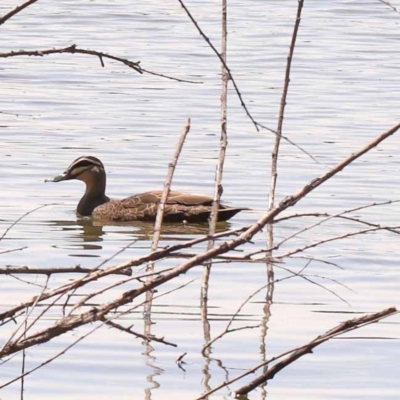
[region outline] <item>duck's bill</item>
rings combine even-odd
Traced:
[[[64,180],[68,180],[69,178],[66,172],[63,173],[52,178],[46,179],[45,178],[45,182],[59,182]]]

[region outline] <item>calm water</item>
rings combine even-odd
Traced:
[[[177,1],[42,1],[38,2],[1,26],[1,52],[23,49],[45,49],[72,45],[102,51],[137,61],[148,70],[199,83],[181,83],[145,74],[141,75],[117,63],[106,60],[104,69],[96,57],[64,54],[41,58],[0,58],[0,166],[0,233],[25,213],[44,204],[48,205],[22,219],[1,242],[1,250],[25,249],[0,255],[1,266],[61,267],[78,265],[94,267],[134,240],[135,244],[112,261],[122,261],[149,252],[151,239],[142,226],[94,226],[76,219],[74,209],[84,187],[78,182],[43,184],[44,179],[62,171],[79,155],[95,155],[102,159],[108,171],[108,194],[116,198],[161,187],[185,119],[190,117],[193,123],[173,182],[173,188],[211,194],[219,143],[220,66],[217,59],[198,34]],[[392,306],[400,306],[399,237],[390,233],[374,233],[327,244],[303,254],[338,264],[343,270],[315,261],[306,268],[312,279],[338,295],[298,278],[276,284],[266,338],[262,339],[261,328],[242,330],[225,336],[213,346],[209,361],[200,354],[204,341],[199,305],[201,266],[159,289],[159,294],[197,278],[192,284],[155,301],[152,332],[178,345],[177,349],[152,342],[152,350],[130,335],[103,327],[56,361],[26,378],[24,399],[190,399],[270,357],[307,342],[346,319]],[[313,1],[306,1],[293,64],[284,133],[319,159],[320,165],[284,141],[280,154],[278,195],[281,199],[399,121],[400,54],[398,50],[400,15],[378,1]],[[250,399],[397,399],[400,388],[398,373],[400,366],[400,317],[395,317],[325,344],[280,373],[265,390],[252,392]],[[258,121],[275,129],[288,46],[297,5],[297,1],[229,1],[229,64],[251,113]],[[269,187],[270,152],[274,137],[264,132],[257,133],[242,109],[234,91],[229,90],[229,144],[224,177],[224,199],[231,204],[250,207],[252,211],[242,212],[228,226],[235,229],[253,222],[265,212]],[[391,138],[287,212],[338,212],[374,202],[400,199],[399,135]],[[218,335],[244,300],[266,282],[265,264],[216,264],[212,272],[210,295],[211,337]],[[193,0],[185,2],[215,45],[220,46],[220,4],[216,1]],[[327,223],[284,244],[276,256],[318,240],[361,228],[356,223],[337,221]],[[94,326],[78,330],[27,351],[26,369],[32,368],[63,349]],[[0,284],[2,310],[40,293],[41,288],[3,275]],[[259,325],[263,318],[265,290],[244,307],[234,327]],[[357,212],[358,217],[381,224],[400,225],[398,204]],[[317,220],[304,218],[281,223],[276,229],[277,242]],[[20,355],[2,366],[2,384],[21,373]],[[177,231],[165,233],[162,244],[195,237],[202,232]],[[140,310],[121,321],[140,332],[144,330]],[[20,399],[18,382],[0,391],[0,398]],[[283,266],[299,272],[306,264],[307,259],[286,259]],[[261,233],[246,250],[264,247],[265,235]],[[1,15],[20,3],[13,0],[1,1]],[[45,284],[43,276],[19,276],[30,283]],[[187,351],[185,371],[180,370],[174,361]],[[41,328],[53,323],[61,316],[54,311],[42,323]],[[74,276],[50,278],[51,288]],[[230,398],[227,388],[211,397],[216,400]],[[176,259],[159,262],[160,269],[177,265]],[[97,299],[102,302],[118,296],[118,289]],[[8,324],[0,330],[3,341],[14,327]],[[277,279],[290,275],[276,268]],[[90,289],[102,286],[98,281]],[[108,284],[119,278],[109,277]]]

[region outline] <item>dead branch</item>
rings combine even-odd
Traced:
[[[83,273],[88,274],[93,272],[98,269],[90,268],[85,268],[78,265],[72,267],[45,268],[37,268],[25,266],[7,266],[4,268],[0,267],[0,275],[22,274],[31,275],[33,274],[38,275],[48,275],[70,273]],[[121,270],[123,271],[118,271],[114,274],[132,276],[132,270]]]
[[[296,193],[283,199],[279,204],[247,229],[235,238],[194,257],[179,265],[170,271],[147,282],[138,287],[128,291],[110,302],[100,305],[78,315],[73,315],[63,318],[52,326],[36,333],[17,343],[10,343],[0,354],[0,358],[14,353],[26,348],[45,342],[66,332],[91,322],[98,321],[103,318],[110,312],[121,306],[129,303],[134,299],[146,292],[155,288],[188,271],[193,267],[221,254],[236,248],[241,245],[250,241],[254,235],[283,211],[294,205],[300,200],[347,166],[397,131],[400,127],[399,123],[377,137],[361,149],[345,159],[320,177],[314,179]],[[90,281],[99,278],[102,273],[123,269],[153,257],[155,252],[147,255],[107,269],[107,271],[98,271],[89,275]],[[61,290],[69,290],[70,286],[67,284],[42,296],[42,300],[47,296]],[[74,285],[82,285],[87,282],[88,276],[79,280],[75,281]],[[10,310],[1,314],[0,318],[10,316]],[[13,307],[11,314],[18,311],[18,307]],[[158,251],[158,255],[165,249]]]
[[[46,207],[52,205],[56,205],[56,203],[50,203],[52,204],[47,204],[39,206],[25,213],[20,217],[13,222],[4,232],[2,236],[0,237],[0,241],[4,239],[4,238],[11,229],[23,219],[27,216],[33,213],[38,210]]]
[[[149,71],[141,68],[140,61],[134,62],[127,59],[115,56],[111,54],[89,49],[84,49],[78,48],[76,44],[62,48],[58,48],[39,50],[25,50],[13,51],[4,53],[0,53],[0,58],[5,58],[21,56],[29,56],[42,57],[47,55],[58,54],[82,54],[94,56],[98,57],[103,68],[104,66],[104,58],[113,60],[121,63],[141,74],[146,73],[157,76],[180,82],[189,83],[200,83],[192,81],[185,80]]]
[[[134,331],[129,327],[127,328],[121,325],[111,321],[105,320],[106,325],[110,326],[117,329],[142,339],[148,341],[148,342],[153,341],[174,347],[179,347],[175,344],[164,340],[164,338],[160,338],[153,335],[144,335],[135,331]]]
[[[377,224],[370,223],[353,217],[347,217],[343,215],[348,213],[361,210],[367,208],[374,206],[370,204],[371,205],[362,206],[340,212],[336,214],[331,215],[327,213],[315,213],[301,214],[297,214],[297,216],[303,216],[326,217],[322,221],[318,221],[318,222],[310,226],[308,226],[298,231],[287,237],[274,246],[274,250],[280,248],[284,243],[297,236],[318,226],[334,218],[340,218],[349,220],[370,226],[386,230],[398,234],[400,233],[397,230],[390,227],[382,227],[381,225]],[[378,205],[389,204],[389,202],[375,203],[374,205]],[[279,220],[281,221],[285,219],[284,218]],[[288,216],[286,219],[290,219]],[[394,200],[390,203],[395,202]]]
[[[331,242],[351,237],[369,233],[381,230],[388,230],[392,231],[395,230],[398,234],[397,230],[400,229],[400,226],[388,227],[383,227],[377,226],[379,227],[368,228],[363,230],[359,230],[354,232],[351,232],[333,237],[318,241],[291,251],[279,256],[276,256],[277,259],[282,259],[305,251],[312,248]]]
[[[346,269],[342,267],[336,263],[335,263],[318,258],[307,256],[309,257],[303,256],[299,256],[295,257],[291,257],[289,258],[298,259],[304,259],[314,261],[328,265],[333,266],[339,269],[343,270]]]
[[[320,164],[318,160],[308,152],[301,147],[285,136],[279,134],[278,132],[259,123],[253,118],[248,109],[245,103],[230,69],[220,53],[218,51],[200,27],[197,22],[183,2],[182,0],[178,0],[184,10],[196,28],[199,33],[204,39],[217,56],[221,62],[232,83],[237,94],[240,102],[246,113],[249,118],[254,125],[257,131],[261,128],[267,130],[277,136],[278,136],[297,148],[302,152],[312,159],[317,163]]]
[[[99,58],[103,67],[104,67],[103,58],[108,58],[120,62],[139,73],[142,74],[143,72],[140,66],[140,62],[133,62],[129,60],[108,54],[106,53],[88,49],[82,49],[78,48],[76,44],[74,44],[67,47],[61,48],[57,48],[41,50],[37,50],[25,51],[26,50],[13,51],[5,53],[0,53],[0,58],[4,58],[20,56],[31,56],[42,57],[46,55],[59,54],[69,53],[70,54],[82,54],[95,56]]]
[[[299,348],[290,351],[290,354],[285,358],[270,368],[264,373],[254,380],[236,391],[236,396],[247,394],[261,384],[273,378],[277,373],[301,357],[312,352],[313,349],[319,345],[333,338],[356,329],[358,329],[370,324],[378,322],[383,319],[398,313],[395,307],[389,308],[377,313],[367,315],[344,322],[334,328],[319,336],[309,343]],[[270,363],[283,356],[282,355],[268,361]]]
[[[230,319],[224,331],[219,334],[206,344],[202,350],[202,354],[208,348],[212,345],[218,340],[227,334],[238,329],[232,329],[230,328],[232,324],[243,308],[250,300],[260,292],[266,288],[277,283],[295,277],[291,276],[269,282],[263,285],[255,291],[243,301],[235,312]]]
[[[222,82],[221,100],[220,135],[220,146],[219,155],[215,178],[214,196],[211,215],[210,214],[209,229],[209,235],[211,236],[215,234],[215,230],[218,217],[218,213],[221,196],[223,191],[222,182],[223,171],[227,145],[228,145],[227,128],[227,101],[229,77],[228,71],[225,66],[227,58],[227,9],[226,0],[223,0],[222,7],[222,28],[221,51],[221,57],[224,61],[225,65],[221,64]],[[214,244],[214,240],[211,238],[208,245],[210,249]]]
[[[223,192],[222,180],[227,144],[228,146],[227,129],[227,100],[229,76],[228,72],[223,64],[221,64],[222,86],[220,101],[221,101],[220,134],[220,145],[218,163],[216,169],[214,184],[214,194],[211,213],[209,219],[209,228],[208,233],[210,237],[208,244],[207,249],[211,249],[214,245],[214,240],[212,237],[215,233],[220,205],[221,196]],[[212,263],[210,262],[204,265],[200,297],[202,309],[202,315],[203,319],[207,318],[208,307],[207,307],[209,283],[211,269]],[[226,0],[222,0],[222,26],[221,49],[221,56],[226,66],[227,54],[227,7]]]
[[[343,211],[334,215],[342,215],[362,210],[368,208],[379,206],[388,205],[400,202],[400,200],[389,200],[381,202],[377,202],[357,207]],[[274,222],[275,223],[281,222],[287,220],[294,218],[300,217],[315,216],[324,216],[324,213],[296,213],[298,214],[294,214],[279,218],[275,219]]]
[[[273,208],[275,201],[275,196],[277,177],[278,176],[277,172],[278,158],[283,125],[284,115],[290,79],[290,74],[292,61],[297,37],[297,35],[301,20],[301,16],[304,0],[299,0],[295,24],[294,27],[286,65],[284,84],[280,105],[278,120],[277,133],[274,146],[272,153],[270,194],[268,210]]]
[[[386,0],[377,0],[380,2],[386,5],[394,11],[398,13],[400,13],[400,10],[396,7],[390,2]]]
[[[254,119],[250,113],[245,103],[237,85],[234,79],[230,69],[227,65],[224,59],[212,43],[211,41],[205,34],[182,0],[178,0],[184,10],[192,22],[199,33],[217,56],[225,69],[226,70],[238,96],[239,100],[247,115],[254,125],[257,131],[259,131],[258,124]]]
[[[36,305],[39,301],[41,297],[46,289],[48,285],[49,279],[49,275],[46,280],[46,282],[41,291],[35,302],[32,306],[29,312],[27,310],[24,320],[14,331],[3,346],[4,347],[8,345],[16,335],[22,327],[23,326],[25,325],[25,329],[24,333],[26,333],[27,329],[26,324],[29,317],[32,313]]]
[[[0,255],[9,253],[17,251],[21,251],[26,249],[29,247],[25,246],[23,247],[12,249],[1,251],[0,250]]]
[[[187,119],[184,126],[176,149],[172,160],[169,165],[168,172],[164,185],[163,192],[158,206],[151,249],[154,251],[157,249],[160,236],[165,206],[170,190],[170,188],[176,166],[181,152],[188,133],[190,129],[190,119]]]
[[[72,307],[68,314],[70,315],[77,309],[86,305],[88,301],[95,297],[104,293],[119,286],[121,286],[127,283],[135,280],[139,280],[143,278],[147,278],[152,276],[159,275],[163,273],[171,270],[173,268],[167,268],[162,270],[154,272],[146,273],[134,276],[117,282],[113,284],[93,292],[92,292],[85,296],[78,302],[74,305]]]
[[[219,385],[213,389],[203,394],[194,400],[202,400],[221,389],[249,375],[254,373],[259,369],[268,365],[284,357],[289,355],[282,363],[278,363],[255,380],[254,380],[249,384],[239,389],[235,393],[238,398],[242,393],[244,395],[266,381],[263,379],[267,373],[267,379],[272,379],[275,374],[288,365],[305,354],[310,353],[314,347],[330,339],[353,330],[361,328],[369,324],[375,323],[387,317],[395,315],[398,311],[394,308],[389,308],[377,313],[365,315],[365,316],[346,321],[322,335],[307,344],[285,352],[264,362],[236,377]],[[277,364],[281,367],[279,368],[274,369]],[[270,371],[274,371],[272,376]]]
[[[198,84],[202,84],[205,82],[199,81],[195,81],[173,77],[163,74],[152,71],[150,71],[146,69],[141,67],[141,71],[150,75],[156,76],[183,83]]]
[[[121,312],[114,316],[102,319],[101,323],[85,334],[80,337],[61,351],[54,356],[48,359],[42,363],[28,371],[27,371],[11,380],[0,386],[0,389],[4,388],[17,381],[32,373],[55,360],[60,357],[77,344],[84,339],[99,329],[108,322],[116,319],[128,314],[133,310],[143,305],[143,302],[125,311]],[[176,288],[170,290],[164,293],[158,295],[156,298],[162,297],[182,288],[188,285],[195,280],[190,281],[185,283]]]
[[[25,8],[38,1],[39,0],[29,0],[27,1],[14,9],[2,17],[0,19],[0,25],[4,24],[4,23],[18,13],[25,9]]]
[[[208,236],[204,236],[184,243],[166,247],[165,249],[160,249],[145,256],[130,260],[127,262],[110,267],[106,269],[97,270],[97,269],[84,277],[75,280],[69,283],[60,286],[42,295],[41,300],[46,300],[61,293],[66,293],[70,290],[76,289],[88,283],[102,278],[111,274],[134,266],[138,266],[150,261],[155,261],[163,258],[174,252],[185,248],[189,248],[197,244],[204,242],[208,240]],[[36,299],[36,295],[33,298],[0,314],[0,322],[4,319],[14,317],[15,313],[32,305]],[[245,227],[219,233],[213,237],[218,238],[235,235],[249,228]]]
[[[169,165],[167,177],[166,177],[162,194],[159,205],[158,205],[153,237],[151,246],[151,250],[154,251],[157,249],[161,233],[161,228],[163,220],[165,206],[170,190],[171,184],[176,166],[185,141],[187,135],[190,129],[190,119],[187,119],[184,126],[176,149],[172,160]],[[153,292],[148,290],[146,293],[146,302],[144,305],[143,313],[145,321],[145,333],[149,336],[151,328],[151,320],[150,320],[152,304]],[[153,273],[154,269],[154,262],[151,261],[146,267],[146,273]]]

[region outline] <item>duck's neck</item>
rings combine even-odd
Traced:
[[[84,196],[81,199],[78,205],[77,210],[78,213],[83,216],[90,216],[95,208],[111,200],[105,195],[106,185],[106,179],[105,174],[100,174],[100,175],[91,179],[85,179],[86,188]]]

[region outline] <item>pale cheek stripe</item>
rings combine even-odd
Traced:
[[[87,170],[87,167],[77,167],[79,168],[74,168],[71,172],[71,173],[73,176],[77,176],[86,170]]]

